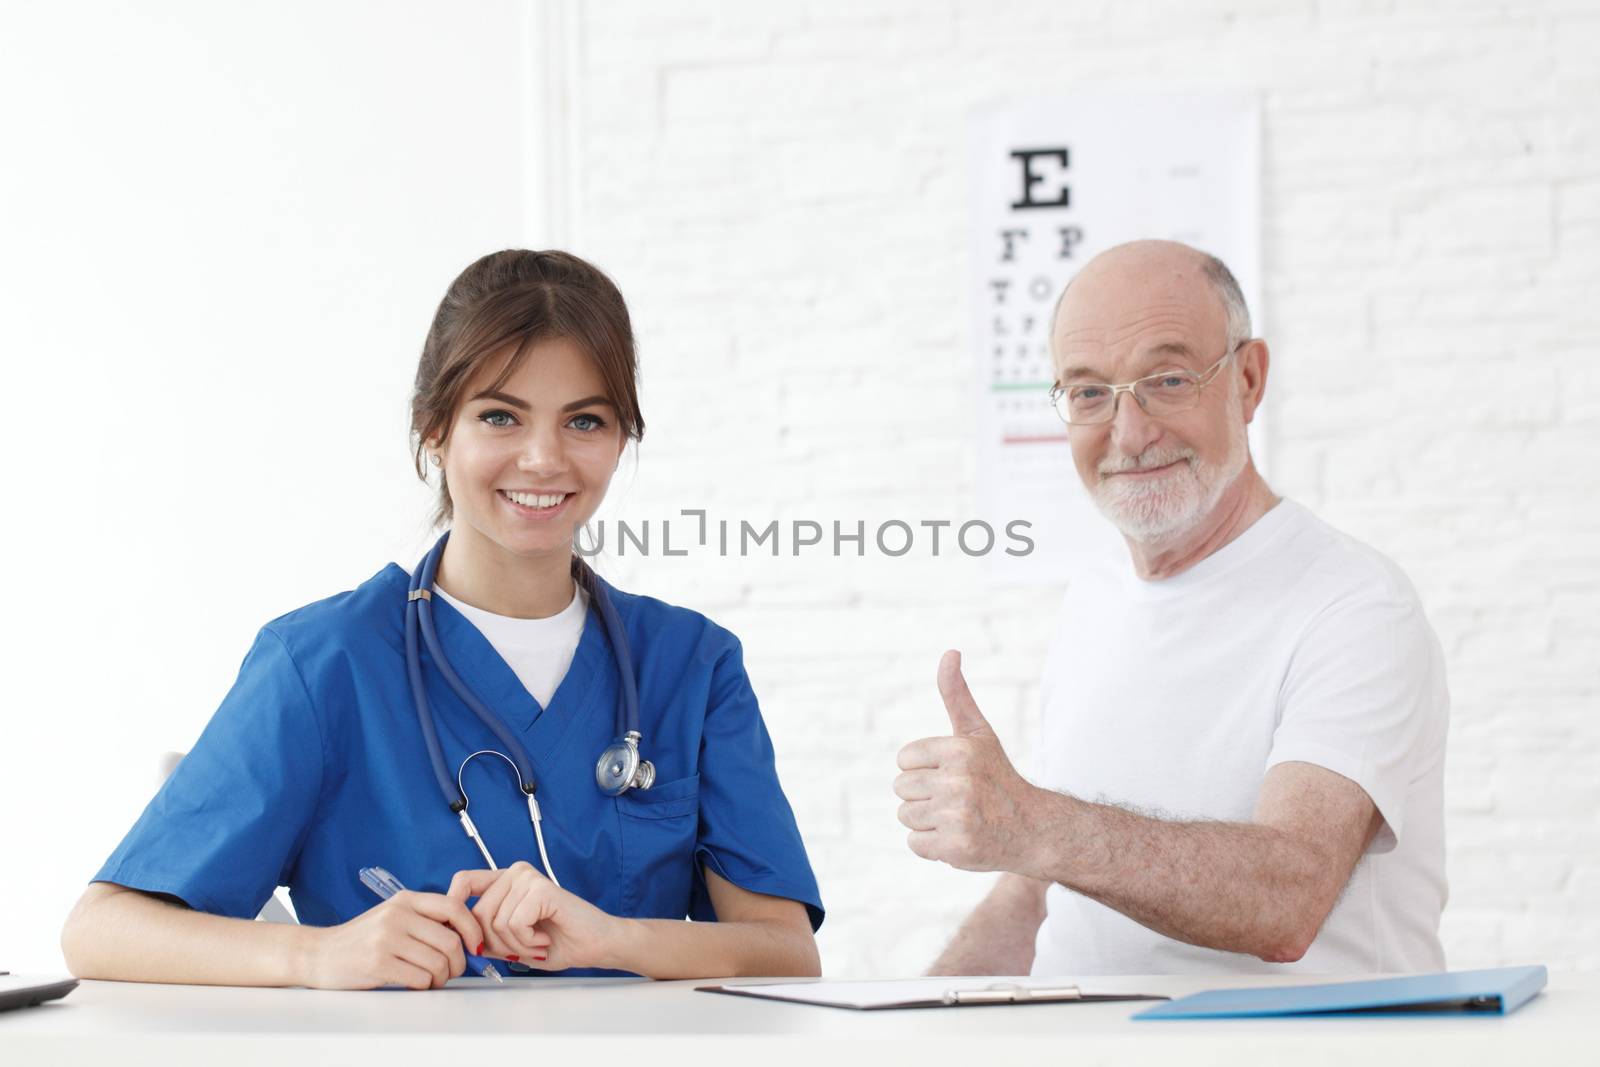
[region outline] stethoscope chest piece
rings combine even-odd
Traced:
[[[610,796],[618,796],[632,788],[649,789],[653,785],[655,769],[652,763],[640,758],[638,747],[639,734],[630,732],[604,750],[596,766],[596,781],[601,791]]]

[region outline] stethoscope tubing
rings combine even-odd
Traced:
[[[537,786],[531,763],[524,749],[499,716],[486,707],[456,673],[446,657],[433,625],[431,596],[411,600],[408,606],[416,611],[420,623],[421,635],[436,668],[454,692],[509,752],[523,792],[532,796]],[[438,561],[448,537],[447,532],[439,541],[419,569],[422,573],[420,588],[431,592]]]
[[[410,579],[405,610],[405,646],[408,682],[434,776],[444,798],[482,854],[491,869],[499,869],[468,813],[468,800],[461,777],[467,762],[479,755],[497,754],[511,765],[526,798],[540,856],[546,874],[558,886],[545,846],[536,794],[537,784],[529,756],[507,725],[476,696],[450,665],[436,632],[432,616],[432,591],[439,562],[449,537],[447,530],[418,564]],[[452,779],[444,759],[431,708],[424,688],[419,645],[425,645],[437,669],[453,692],[511,753],[480,749],[468,756]],[[620,619],[602,583],[581,560],[573,559],[574,578],[581,582],[598,612],[617,663],[621,697],[617,711],[617,738],[631,738],[630,746],[636,744],[639,734],[639,699],[629,646]]]
[[[431,713],[423,687],[419,644],[420,614],[415,601],[409,601],[405,611],[405,639],[408,682],[418,720],[429,757],[430,766],[439,788],[453,812],[465,810],[465,800],[453,787],[454,783],[447,770]],[[418,588],[413,575],[411,592]]]

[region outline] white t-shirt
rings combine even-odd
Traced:
[[[1295,964],[1270,964],[1251,956],[1197,947],[1162,936],[1102,904],[1055,884],[1047,892],[1047,915],[1037,935],[1034,975],[1298,972],[1327,973],[1437,971],[1445,966],[1437,929],[1446,896],[1442,792],[1448,701],[1441,648],[1409,580],[1386,558],[1285,499],[1229,544],[1175,578],[1140,580],[1126,557],[1079,577],[1067,593],[1042,683],[1041,785],[1090,801],[1120,804],[1165,819],[1249,822],[1267,769],[1286,760],[1318,764],[1363,787],[1386,820],[1311,947]]]
[[[547,707],[570,666],[584,629],[587,611],[587,598],[581,587],[577,587],[572,601],[559,613],[548,618],[526,619],[497,615],[457,600],[435,584],[434,592],[459,612],[481,632],[542,708]]]

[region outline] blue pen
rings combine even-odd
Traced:
[[[361,882],[382,899],[386,900],[405,889],[396,877],[384,868],[374,866],[361,868],[358,873]],[[502,984],[505,980],[491,962],[468,952],[467,957],[470,964],[476,968],[480,974]]]

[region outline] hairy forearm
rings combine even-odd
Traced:
[[[1106,905],[1164,935],[1190,944],[1253,955],[1271,962],[1292,962],[1303,955],[1339,894],[1344,878],[1332,877],[1328,855],[1270,826],[1248,823],[1168,821],[1145,816],[1114,806],[1088,803],[1063,794],[1040,791],[1038,821],[1028,873],[1057,882]]]
[[[600,965],[658,979],[716,978],[742,976],[804,977],[820,975],[820,958],[811,930],[788,923],[751,921],[733,922],[693,922],[659,919],[627,919],[613,957]]]
[[[279,986],[302,984],[302,966],[306,953],[307,929],[290,924],[260,923],[197,912],[143,893],[107,883],[96,883],[87,890],[65,923],[60,944],[69,970],[79,978],[188,984]]]
[[[960,926],[951,942],[928,969],[928,975],[1024,975],[1030,972],[1035,951],[1035,938],[1045,915],[1045,883],[1020,875],[1004,873],[991,891]]]

